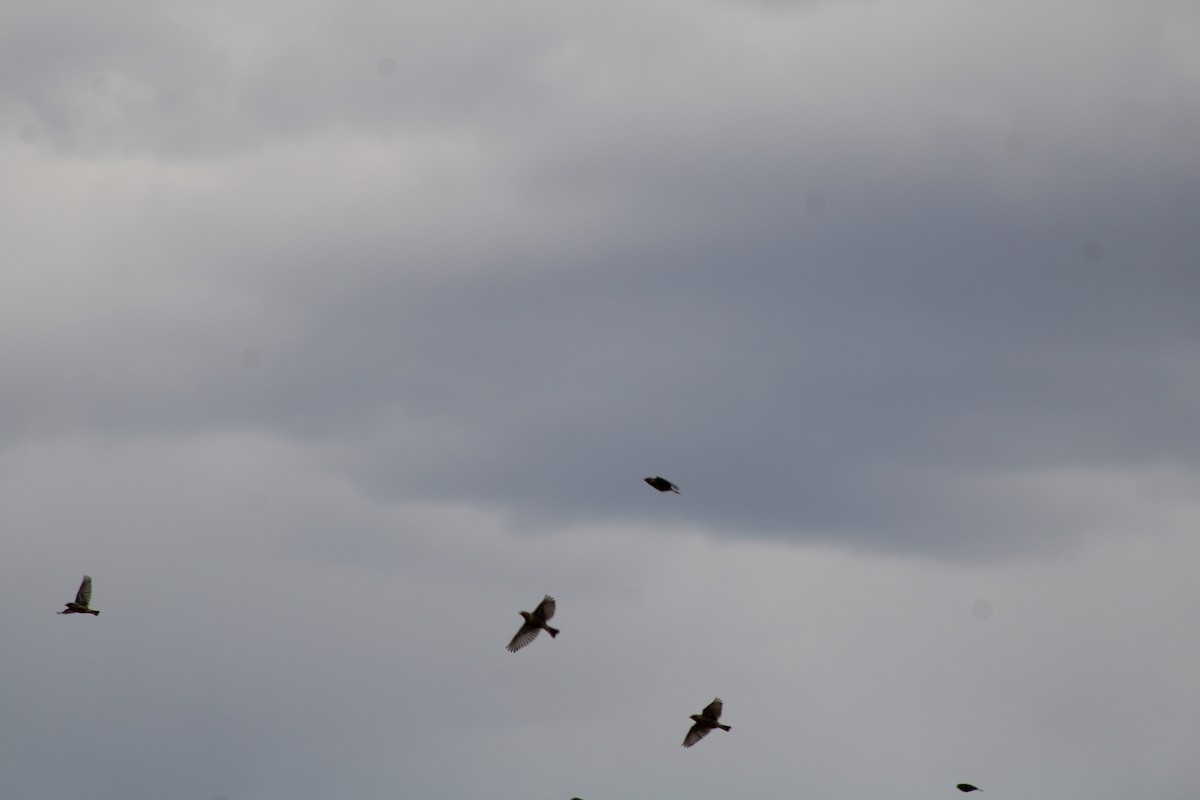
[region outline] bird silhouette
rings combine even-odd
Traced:
[[[660,476],[644,477],[644,481],[660,492],[673,492],[680,495],[679,488],[671,482]]]
[[[92,588],[92,580],[90,576],[84,575],[76,596],[75,601],[66,603],[64,610],[56,613],[61,614],[68,614],[85,613],[98,616],[100,612],[89,608]]]
[[[967,783],[961,783],[956,785],[956,788],[960,791],[965,793],[969,792],[978,791],[983,791],[977,787]]]
[[[535,639],[541,630],[546,630],[553,639],[561,631],[546,624],[554,616],[556,609],[556,600],[547,594],[542,601],[532,613],[524,611],[518,612],[526,620],[507,646],[507,650],[514,653],[527,645]]]
[[[689,716],[695,722],[688,732],[682,744],[683,747],[690,747],[703,738],[714,728],[719,728],[725,731],[730,731],[732,727],[718,722],[723,709],[723,704],[720,698],[716,698],[700,713]]]

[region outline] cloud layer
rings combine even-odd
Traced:
[[[966,779],[996,796],[1184,797],[1199,700],[1191,675],[1200,644],[1188,633],[1200,599],[1184,567],[1195,555],[1199,317],[1200,11],[1188,2],[771,2],[331,4],[8,4],[0,13],[0,232],[7,256],[0,278],[0,489],[11,551],[0,590],[14,662],[0,702],[12,724],[0,750],[14,796],[226,798],[688,796],[924,797]],[[519,617],[546,592],[559,598],[563,637],[504,654]],[[733,733],[682,752],[687,717],[719,693]],[[85,571],[96,578],[96,621],[52,617]],[[680,485],[682,496],[658,496],[640,481],[658,473]]]

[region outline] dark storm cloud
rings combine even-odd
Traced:
[[[852,174],[817,223],[804,216],[805,186],[780,187],[746,217],[794,215],[771,239],[728,229],[726,246],[714,253],[687,240],[624,244],[620,235],[651,213],[629,188],[631,211],[606,218],[617,243],[557,264],[486,260],[469,279],[417,281],[384,269],[350,274],[360,285],[321,285],[321,315],[264,370],[256,424],[278,424],[297,437],[348,435],[357,448],[348,465],[373,491],[486,502],[560,516],[631,514],[624,499],[645,469],[666,471],[702,490],[675,514],[745,532],[837,536],[899,547],[973,549],[985,533],[999,549],[1091,524],[1089,512],[1072,521],[996,481],[1025,470],[1115,469],[1193,463],[1190,395],[1197,380],[1186,353],[1196,338],[1196,273],[1183,258],[1164,256],[1161,241],[1180,225],[1187,196],[1141,194],[1162,212],[1145,230],[1084,203],[1046,231],[1045,208],[983,197],[971,185],[888,188]],[[1084,258],[1076,230],[1117,230],[1099,263]],[[683,193],[656,212],[667,228],[690,223]],[[701,187],[718,197],[728,184],[695,165]],[[375,259],[348,246],[347,263]]]
[[[392,365],[383,351],[372,359],[407,407],[462,426],[471,455],[439,466],[437,455],[408,472],[402,447],[379,449],[399,471],[367,469],[384,483],[492,497],[521,497],[543,508],[558,505],[614,514],[586,496],[612,496],[630,471],[663,470],[690,486],[689,507],[675,512],[749,531],[852,533],[905,529],[907,536],[942,538],[950,509],[944,474],[982,478],[993,472],[1194,463],[1190,397],[1197,377],[1179,343],[1196,341],[1195,273],[1183,267],[1137,267],[1132,257],[1098,270],[1080,259],[1073,243],[1020,230],[965,229],[946,207],[937,222],[904,228],[912,243],[903,247],[817,245],[740,250],[732,268],[725,257],[692,252],[646,254],[624,273],[521,285],[483,281],[418,308],[384,294],[359,323],[397,312],[409,330],[436,331],[437,344],[404,358],[411,341],[394,326]],[[996,509],[988,507],[962,534],[1010,533],[1032,521],[1007,519],[997,531]]]

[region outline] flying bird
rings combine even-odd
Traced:
[[[556,609],[556,600],[547,594],[542,601],[532,613],[524,611],[518,612],[526,620],[507,646],[507,650],[514,653],[527,645],[535,639],[541,630],[546,630],[552,638],[558,636],[559,630],[548,625],[547,622],[554,616]]]
[[[660,476],[644,477],[644,481],[652,487],[660,492],[673,492],[680,495],[679,488],[671,482]]]
[[[89,608],[92,588],[92,580],[90,576],[84,575],[76,596],[75,601],[66,603],[64,610],[56,613],[65,614],[86,613],[98,616],[100,612]]]
[[[716,698],[700,713],[689,716],[695,723],[688,732],[682,744],[683,747],[690,747],[703,738],[714,728],[719,728],[725,731],[730,731],[732,727],[718,722],[723,709],[723,704],[720,698]]]
[[[977,787],[967,783],[961,783],[956,785],[956,788],[960,791],[965,793],[969,792],[978,791],[983,791]]]

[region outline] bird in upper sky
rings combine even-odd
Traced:
[[[525,621],[508,645],[506,649],[511,652],[516,652],[533,641],[541,630],[546,630],[553,639],[561,631],[546,624],[554,616],[556,609],[556,600],[547,594],[542,601],[532,613],[524,611],[519,612]]]
[[[679,488],[674,484],[660,476],[644,477],[644,481],[660,492],[673,492],[680,495]]]
[[[61,614],[66,614],[85,613],[97,616],[101,612],[89,608],[92,588],[92,580],[90,576],[84,575],[76,596],[75,601],[66,603],[64,610],[56,613]]]
[[[720,698],[716,698],[700,713],[689,716],[695,722],[688,732],[682,744],[683,747],[690,747],[703,738],[714,728],[719,728],[725,731],[730,731],[732,727],[718,722],[723,709],[723,704]]]
[[[983,791],[977,787],[967,783],[961,783],[956,785],[956,788],[960,791],[965,793],[975,791]]]

